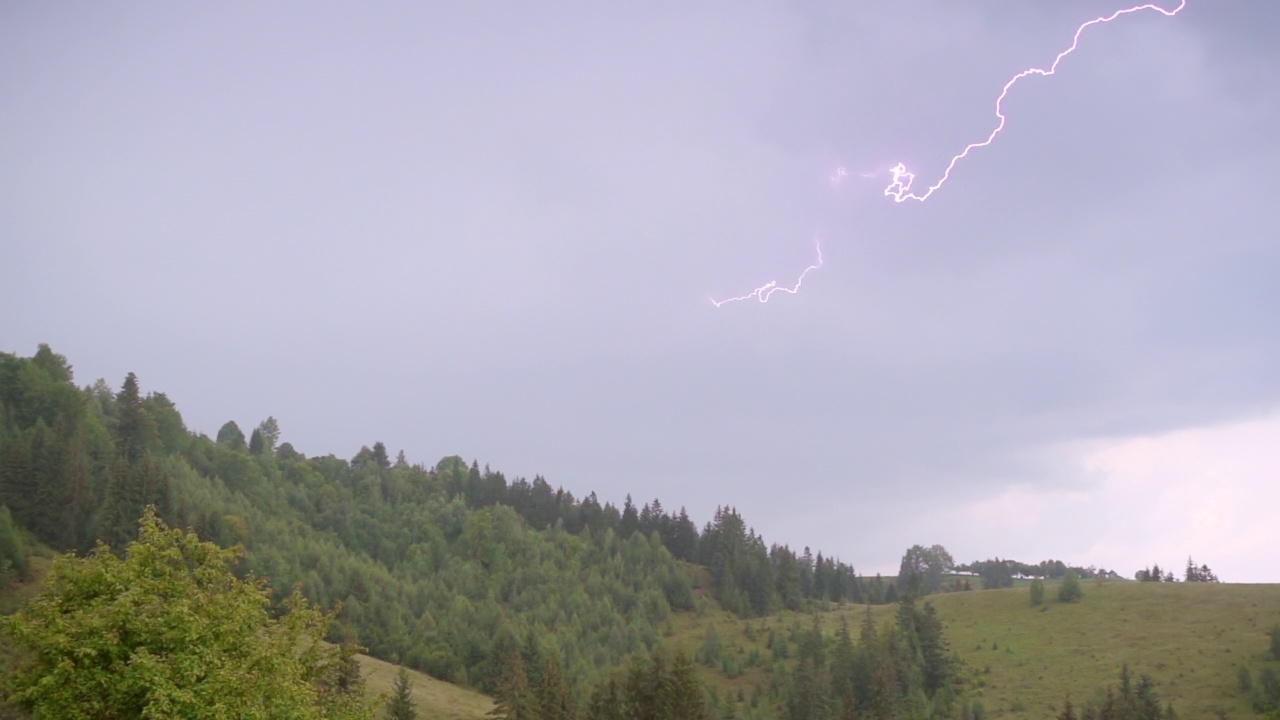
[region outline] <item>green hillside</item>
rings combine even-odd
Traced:
[[[412,698],[420,717],[442,720],[482,720],[493,707],[493,701],[483,694],[442,681],[416,671],[408,670],[412,689]],[[390,695],[400,666],[361,654],[356,656],[370,696]]]
[[[1280,585],[1109,582],[1100,584],[1086,583],[1084,601],[1068,604],[1050,602],[1033,609],[1024,588],[951,594],[934,598],[953,648],[979,677],[973,694],[982,698],[992,717],[1043,718],[1070,693],[1075,703],[1092,697],[1091,689],[1114,683],[1118,667],[1127,662],[1135,675],[1145,672],[1157,681],[1161,697],[1172,702],[1182,717],[1215,717],[1221,708],[1233,716],[1251,715],[1247,698],[1238,690],[1237,671],[1242,662],[1253,668],[1263,665],[1268,645],[1267,630],[1280,621]]]
[[[1127,662],[1135,676],[1146,673],[1155,679],[1162,698],[1172,702],[1181,717],[1254,717],[1247,697],[1240,691],[1237,676],[1241,663],[1254,671],[1267,664],[1267,630],[1280,622],[1280,585],[1118,582],[1087,583],[1085,601],[1067,604],[1050,601],[1037,608],[1030,605],[1026,588],[949,593],[929,597],[944,625],[952,649],[963,664],[967,701],[981,700],[989,717],[1017,719],[1050,717],[1060,712],[1063,699],[1070,696],[1077,705],[1094,697],[1095,692],[1115,682],[1118,667]],[[664,643],[696,656],[704,652],[708,628],[714,625],[728,663],[699,664],[704,680],[727,704],[748,706],[756,685],[769,686],[773,673],[769,636],[776,629],[785,637],[812,624],[813,614],[789,612],[745,620],[722,609],[708,594],[699,591],[699,611],[676,612],[664,632]],[[452,720],[482,720],[494,705],[490,697],[409,669],[415,702],[422,717]],[[357,655],[370,697],[389,694],[400,666],[366,655]],[[834,633],[842,619],[855,628],[867,612],[866,606],[846,605],[817,613],[825,633]],[[38,582],[13,582],[0,595],[0,607],[12,609],[41,590]],[[874,606],[870,613],[877,623],[891,622],[895,606]],[[35,564],[44,568],[48,560],[39,557]],[[751,664],[753,652],[761,660]]]
[[[834,557],[764,541],[731,505],[720,507],[701,530],[683,509],[672,513],[658,500],[616,506],[590,493],[580,498],[540,477],[507,479],[502,473],[452,455],[428,466],[373,442],[346,459],[297,453],[271,416],[246,433],[230,420],[212,437],[188,430],[175,404],[160,392],[145,393],[132,373],[117,391],[104,381],[78,388],[68,360],[43,345],[31,359],[0,353],[0,587],[0,612],[16,612],[38,592],[53,547],[83,553],[101,540],[122,552],[139,536],[137,519],[149,506],[158,520],[240,554],[223,572],[261,577],[271,590],[261,599],[277,617],[294,591],[336,616],[323,639],[366,652],[361,664],[371,694],[388,691],[397,663],[413,670],[419,707],[427,717],[479,718],[497,701],[577,708],[581,719],[620,720],[615,708],[666,702],[701,716],[804,720],[1054,716],[1068,694],[1078,705],[1115,680],[1122,665],[1156,680],[1155,693],[1189,717],[1252,712],[1238,678],[1242,664],[1280,705],[1279,662],[1267,659],[1267,629],[1280,622],[1280,587],[1086,580],[1083,602],[1031,607],[1028,589],[977,590],[982,584],[1013,584],[1030,569],[1058,578],[1069,569],[1057,560],[1031,565],[998,560],[973,563],[984,579],[944,575],[957,566],[943,547],[912,546],[902,557],[902,577],[865,577]],[[127,661],[134,645],[110,646]]]
[[[1056,603],[1053,584],[1044,605],[1032,607],[1027,588],[947,593],[928,597],[942,621],[952,650],[963,663],[967,700],[981,700],[989,717],[1042,718],[1057,714],[1068,695],[1077,705],[1094,698],[1096,692],[1115,682],[1121,665],[1127,662],[1133,675],[1148,674],[1155,680],[1162,700],[1171,701],[1181,717],[1218,717],[1220,709],[1230,717],[1253,717],[1248,697],[1239,689],[1238,672],[1242,664],[1254,672],[1269,663],[1267,631],[1280,622],[1280,584],[1085,582],[1085,599],[1077,603]],[[726,655],[743,665],[753,652],[767,659],[769,630],[808,627],[812,616],[801,613],[784,613],[747,622],[717,609],[702,614],[680,613],[675,620],[672,642],[694,653],[704,644],[708,626],[714,624]],[[718,668],[707,670],[708,676],[728,697],[741,688],[748,698],[756,681],[769,682],[767,663],[731,679]],[[845,606],[819,613],[824,631],[834,633],[842,618],[855,628],[867,610],[860,606]],[[887,622],[895,612],[891,606],[871,608],[877,622]]]

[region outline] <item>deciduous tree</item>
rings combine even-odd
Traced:
[[[101,545],[85,559],[66,555],[56,559],[46,580],[46,591],[0,625],[22,652],[23,661],[5,681],[6,699],[43,718],[313,718],[368,717],[368,710],[350,699],[362,695],[362,687],[351,688],[344,699],[329,681],[349,652],[322,642],[331,617],[311,608],[296,594],[286,602],[287,612],[278,620],[270,618],[266,582],[252,578],[241,581],[230,571],[238,552],[200,541],[193,533],[168,529],[149,507],[140,521],[141,533],[120,558]]]

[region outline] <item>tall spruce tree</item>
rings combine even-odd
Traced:
[[[494,698],[495,706],[487,715],[497,720],[538,720],[541,716],[536,698],[530,685],[521,653],[517,650],[509,653],[506,669]]]
[[[402,667],[399,671],[393,686],[392,695],[388,703],[386,714],[387,720],[417,720],[418,716],[415,703],[412,698],[412,685],[406,670]]]
[[[136,375],[129,372],[115,401],[117,423],[115,441],[116,459],[109,476],[99,537],[119,551],[136,536],[137,521],[146,505],[155,505],[160,516],[165,518],[169,513],[168,481],[151,456],[150,449],[153,428],[143,407]]]
[[[703,720],[707,713],[705,696],[695,668],[690,658],[682,651],[677,651],[672,664],[671,680],[668,686],[671,697],[669,705],[670,713],[669,720]]]
[[[560,660],[553,655],[546,660],[540,683],[535,689],[542,720],[576,720],[577,710],[569,683],[564,674]]]

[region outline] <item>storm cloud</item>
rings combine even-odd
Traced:
[[[377,439],[425,464],[451,453],[612,501],[660,499],[706,521],[717,504],[734,504],[767,539],[837,554],[861,570],[892,571],[907,545],[944,543],[959,560],[1044,554],[1079,563],[1229,561],[1239,570],[1225,580],[1276,579],[1276,530],[1243,542],[1129,531],[1160,524],[1156,504],[1118,509],[1117,472],[1182,508],[1212,501],[1217,487],[1183,463],[1159,479],[1105,453],[1126,443],[1234,427],[1263,439],[1279,406],[1280,207],[1271,200],[1280,156],[1279,7],[1240,0],[1192,0],[1174,19],[1144,11],[1089,31],[1055,77],[1024,80],[1007,98],[1008,127],[992,146],[974,152],[926,204],[885,199],[886,168],[901,160],[930,184],[959,149],[990,132],[998,89],[1018,70],[1050,63],[1081,22],[1124,6],[1116,2],[910,0],[901,2],[422,4],[6,4],[0,15],[0,345],[27,355],[45,341],[74,362],[80,384],[137,371],[145,390],[167,391],[194,430],[212,434],[228,418],[249,426],[272,414],[299,451],[348,457]],[[788,285],[814,260],[818,242],[825,260],[798,294],[715,308],[708,298],[743,294],[771,280]],[[1083,509],[1054,541],[1044,498],[1068,496]],[[1267,479],[1242,472],[1232,493],[1263,492]],[[1275,467],[1272,453],[1238,467]],[[833,187],[835,167],[852,173]]]

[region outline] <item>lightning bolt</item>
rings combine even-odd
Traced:
[[[939,180],[920,195],[910,192],[916,176],[901,162],[889,169],[892,177],[883,194],[898,203],[909,199],[923,202],[946,183],[958,162],[968,156],[973,150],[990,145],[1006,126],[1007,118],[1004,112],[1003,104],[1009,92],[1020,80],[1033,75],[1045,77],[1055,75],[1062,61],[1079,47],[1080,39],[1085,30],[1093,26],[1111,22],[1122,16],[1148,10],[1157,12],[1167,17],[1173,17],[1185,8],[1187,0],[1179,0],[1178,6],[1170,10],[1153,3],[1148,3],[1119,10],[1083,23],[1075,31],[1071,45],[1059,53],[1048,68],[1029,68],[1015,75],[1005,83],[995,103],[995,113],[998,123],[985,139],[968,145],[958,154],[952,157]],[[805,276],[822,265],[820,247],[818,264],[806,268],[793,288],[779,287],[774,281],[746,295],[721,301],[711,300],[717,307],[730,302],[756,298],[763,303],[777,290],[793,294],[797,293]],[[848,171],[841,166],[831,175],[832,186],[839,185],[848,175]],[[857,173],[863,177],[870,177],[864,173]]]
[[[799,291],[807,274],[812,271],[819,269],[823,263],[823,259],[820,244],[815,240],[817,252],[817,263],[807,267],[800,275],[793,287],[779,286],[776,281],[772,281],[754,290],[746,295],[719,300],[711,298],[712,304],[718,308],[729,303],[755,299],[762,303],[767,303],[772,295],[777,292],[781,292],[794,295]]]
[[[998,123],[985,140],[968,145],[957,155],[952,158],[941,178],[920,196],[910,192],[915,176],[908,171],[902,162],[891,168],[892,180],[883,193],[900,203],[908,199],[923,202],[947,182],[956,164],[973,150],[990,145],[1004,128],[1007,119],[1003,109],[1003,102],[1014,85],[1025,77],[1035,75],[1046,77],[1056,74],[1060,62],[1078,48],[1081,36],[1088,27],[1110,22],[1122,16],[1145,10],[1156,11],[1168,17],[1178,14],[1186,5],[1186,0],[1180,0],[1179,5],[1171,11],[1150,3],[1116,11],[1110,15],[1099,17],[1084,23],[1077,28],[1070,46],[1058,54],[1049,68],[1029,68],[1012,77],[1004,86],[994,105]]]

